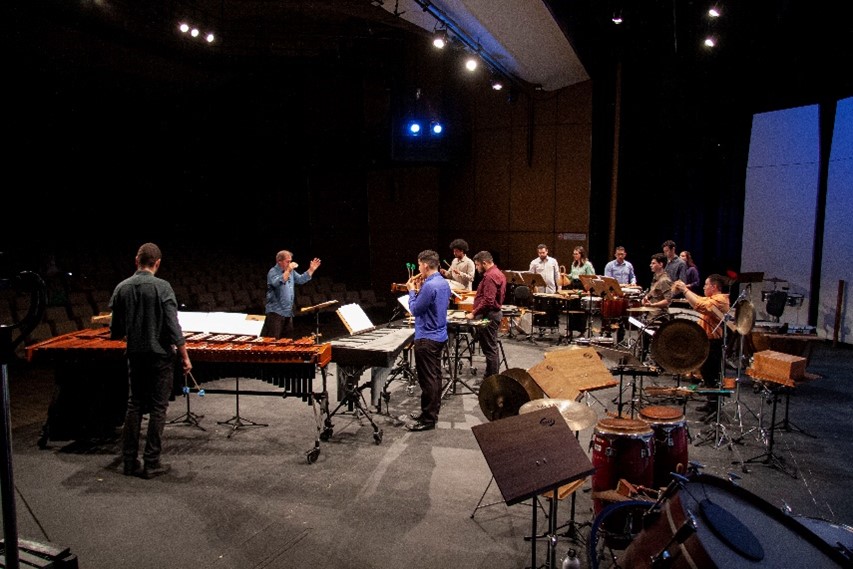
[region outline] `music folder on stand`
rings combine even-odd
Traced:
[[[532,511],[531,569],[537,567],[536,545],[537,525],[537,509],[535,501],[540,494],[557,490],[560,486],[590,476],[595,470],[569,426],[555,407],[547,407],[530,413],[506,417],[492,422],[473,426],[472,431],[484,455],[497,485],[507,505],[513,505],[528,499],[534,499]],[[548,567],[556,567],[557,518],[557,499],[551,498],[548,518]]]

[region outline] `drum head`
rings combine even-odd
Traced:
[[[479,405],[486,418],[490,421],[510,416],[518,415],[522,405],[534,399],[544,398],[545,394],[532,378],[528,372],[520,368],[511,368],[501,373],[486,377],[481,384],[478,395]]]
[[[700,325],[692,321],[683,319],[674,319],[661,323],[654,335],[651,346],[651,355],[655,362],[668,372],[674,374],[687,373],[698,369],[707,359],[709,352],[709,339]]]

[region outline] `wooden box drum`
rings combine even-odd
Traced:
[[[659,514],[649,519],[645,527],[630,543],[619,562],[620,567],[639,569],[665,566],[671,569],[706,568],[764,567],[769,568],[792,567],[816,568],[849,566],[849,560],[813,531],[777,507],[726,480],[706,475],[699,475],[684,483],[671,498],[665,501]],[[665,565],[660,561],[666,557]]]
[[[639,418],[650,425],[654,433],[654,454],[653,479],[654,487],[659,488],[664,487],[670,482],[672,478],[670,473],[675,472],[683,475],[686,471],[688,464],[688,441],[686,420],[680,408],[668,406],[648,406],[639,410]]]
[[[591,443],[593,452],[592,463],[596,470],[592,481],[593,501],[596,514],[607,505],[601,496],[596,497],[597,493],[615,490],[620,479],[624,479],[633,484],[651,487],[653,480],[654,448],[653,443],[654,430],[645,421],[625,418],[606,418],[600,420],[594,429]]]

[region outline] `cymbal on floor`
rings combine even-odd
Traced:
[[[535,399],[523,404],[519,410],[519,414],[523,414],[551,407],[556,407],[571,430],[575,431],[579,431],[589,427],[596,423],[597,419],[597,415],[593,409],[584,403],[571,400],[546,398],[544,399]]]

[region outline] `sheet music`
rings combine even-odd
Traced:
[[[178,320],[183,332],[191,332],[229,334],[259,336],[265,319],[243,313],[209,312],[184,312],[178,311]]]
[[[398,301],[403,307],[406,311],[407,314],[411,315],[411,313],[409,305],[409,295],[407,294],[402,296],[398,297]],[[452,289],[451,292],[453,292]]]
[[[343,322],[351,334],[355,334],[375,328],[374,324],[370,320],[362,308],[358,304],[352,303],[340,307],[336,312]]]

